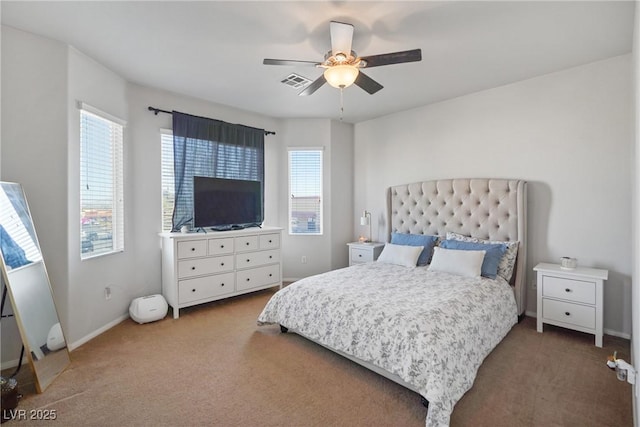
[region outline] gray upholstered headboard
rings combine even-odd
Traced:
[[[450,231],[483,239],[507,241],[519,241],[518,255],[514,274],[511,280],[518,308],[518,314],[524,313],[526,306],[526,232],[527,225],[526,212],[526,182],[521,180],[493,179],[447,179],[421,182],[390,187],[387,196],[388,240],[392,232],[436,235],[444,237]]]

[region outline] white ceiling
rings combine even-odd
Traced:
[[[423,61],[367,69],[367,74],[385,87],[371,96],[355,85],[344,90],[344,121],[357,122],[630,52],[632,48],[634,1],[494,2],[413,1],[407,2],[317,1],[197,2],[161,1],[14,2],[4,0],[0,3],[1,23],[68,43],[132,82],[159,88],[274,117],[340,118],[340,90],[325,85],[311,96],[299,97],[295,90],[279,82],[292,71],[314,80],[323,70],[310,67],[268,66],[262,64],[263,58],[321,61],[330,48],[329,21],[335,20],[355,25],[353,49],[362,56],[421,48]],[[157,105],[170,110],[172,105]]]

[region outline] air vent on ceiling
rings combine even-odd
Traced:
[[[292,73],[280,82],[284,84],[296,89],[302,88],[308,85],[312,81],[307,78],[294,73]]]

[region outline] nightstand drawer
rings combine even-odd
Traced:
[[[363,263],[373,261],[373,251],[365,249],[351,248],[351,263]]]
[[[543,302],[543,315],[545,319],[561,322],[586,328],[593,329],[596,327],[595,317],[595,307],[585,306],[559,301],[544,299]]]
[[[595,282],[584,281],[544,275],[542,279],[542,287],[543,297],[549,297],[561,299],[569,301],[591,304],[595,304],[596,300],[596,289]]]

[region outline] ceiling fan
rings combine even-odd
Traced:
[[[362,68],[369,68],[400,63],[421,61],[421,49],[418,49],[361,57],[351,50],[354,28],[352,24],[330,21],[331,50],[326,53],[323,62],[292,60],[270,59],[263,59],[263,65],[313,66],[325,69],[324,73],[298,94],[302,96],[310,95],[326,83],[334,87],[342,89],[355,84],[370,94],[378,92],[383,86],[362,72]]]

